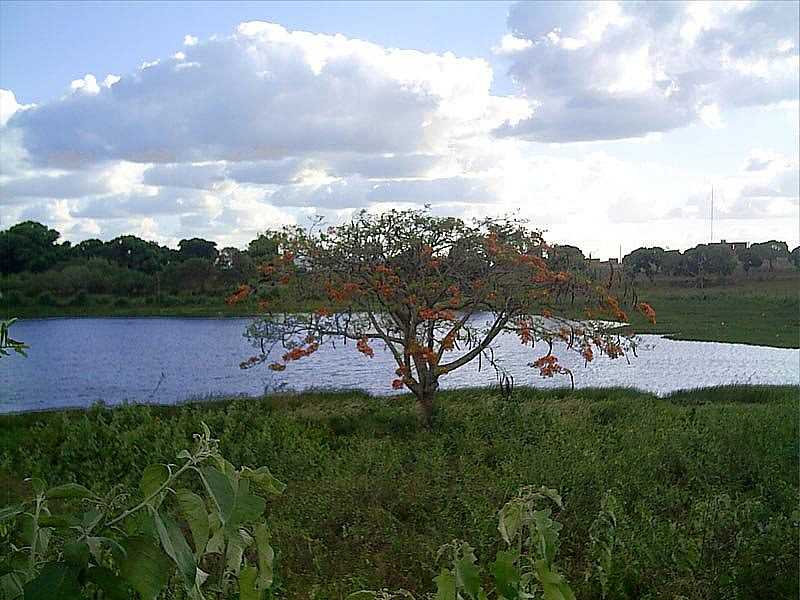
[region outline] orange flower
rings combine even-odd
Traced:
[[[370,358],[374,358],[374,351],[369,345],[366,337],[361,337],[357,342],[356,346],[358,351]]]
[[[593,359],[593,352],[591,346],[587,345],[586,345],[582,347],[581,354],[587,362],[591,362]]]
[[[225,300],[228,305],[233,305],[238,303],[242,301],[248,297],[252,289],[247,284],[243,284],[238,287],[236,291]]]
[[[650,304],[643,302],[637,305],[637,309],[647,318],[650,323],[656,324],[656,312]]]

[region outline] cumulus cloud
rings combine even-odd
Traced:
[[[798,83],[798,30],[800,26],[796,2],[715,3],[677,2],[616,3],[612,2],[537,2],[514,4],[507,19],[512,32],[500,46],[511,59],[510,72],[534,107],[531,117],[499,127],[498,134],[548,142],[607,140],[633,137],[669,130],[700,121],[714,128],[722,125],[720,111],[728,108],[771,104],[796,98]]]
[[[75,167],[107,159],[163,163],[218,160],[237,161],[278,159],[313,152],[412,153],[445,147],[449,136],[491,128],[506,120],[516,121],[528,112],[525,101],[490,96],[492,70],[485,60],[390,49],[356,39],[288,30],[270,22],[241,23],[234,35],[185,46],[180,57],[154,62],[108,86],[100,86],[92,74],[72,83],[72,93],[57,101],[14,114],[7,126],[21,130],[23,143],[35,164],[42,166]]]
[[[372,211],[429,205],[434,213],[471,217],[512,213],[529,218],[555,242],[576,244],[595,256],[617,255],[619,243],[630,249],[644,243],[685,247],[706,240],[709,182],[716,184],[719,227],[730,237],[760,238],[767,230],[796,244],[798,215],[797,162],[776,130],[797,137],[797,20],[780,5],[622,4],[608,2],[519,5],[509,13],[510,32],[491,51],[509,63],[520,95],[499,97],[491,92],[493,72],[487,61],[385,47],[341,36],[292,31],[271,23],[243,23],[231,35],[202,40],[187,36],[179,53],[146,62],[134,74],[78,77],[60,97],[34,107],[0,89],[0,220],[4,227],[30,217],[55,227],[71,240],[131,233],[173,245],[183,237],[198,235],[240,248],[263,230],[321,215],[336,223],[362,207]],[[702,124],[684,131],[743,140],[712,161],[712,171],[681,158],[684,147],[662,147],[668,136],[642,134],[678,128],[690,123]],[[752,136],[754,125],[730,108],[753,106],[770,133]],[[620,138],[636,140],[614,144],[539,144]]]

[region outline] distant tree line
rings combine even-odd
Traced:
[[[29,299],[45,304],[53,303],[55,299],[75,296],[79,298],[88,294],[117,296],[121,298],[151,296],[158,301],[169,295],[211,295],[222,297],[227,290],[253,277],[259,264],[277,254],[277,241],[268,232],[252,240],[246,250],[230,247],[218,249],[216,242],[200,238],[182,239],[175,250],[132,235],[123,235],[110,240],[89,239],[73,245],[68,241],[59,243],[60,233],[37,222],[25,221],[0,232],[0,266],[3,276],[3,291],[7,301],[23,303]]]
[[[233,247],[218,248],[215,242],[198,237],[180,240],[177,250],[131,235],[123,235],[107,241],[88,239],[76,244],[60,241],[60,233],[38,222],[25,221],[0,232],[0,260],[3,300],[6,304],[38,303],[44,305],[62,303],[67,299],[79,306],[90,296],[107,296],[123,304],[131,298],[146,298],[151,302],[166,304],[184,299],[194,303],[204,296],[216,303],[240,283],[254,279],[259,265],[278,254],[278,233],[268,231],[253,239],[244,250]],[[788,261],[800,270],[800,247],[789,250],[785,242],[772,240],[754,244],[703,244],[682,252],[654,247],[636,249],[623,258],[621,272],[630,280],[645,279],[652,281],[659,277],[691,277],[702,281],[709,277],[727,277],[740,268],[746,275],[755,270],[775,270],[778,265]],[[590,270],[597,262],[588,260],[580,248],[569,245],[552,245],[548,251],[548,263],[553,270],[575,271]]]
[[[793,265],[795,269],[800,269],[800,246],[790,251],[786,242],[772,240],[753,244],[723,242],[698,245],[682,252],[677,250],[665,250],[660,247],[640,247],[623,257],[620,274],[630,279],[646,279],[652,282],[658,277],[684,277],[700,279],[711,277],[728,277],[739,269],[747,275],[752,271],[765,270],[772,272],[781,264]],[[588,260],[580,248],[570,245],[555,245],[550,247],[548,254],[549,262],[553,268],[580,270],[600,267],[611,268],[610,261],[602,262]]]
[[[681,252],[676,250],[668,251],[659,247],[639,248],[630,253],[623,258],[623,268],[632,277],[642,276],[652,282],[658,276],[676,277],[685,276],[701,279],[711,276],[720,277],[730,276],[739,268],[747,275],[752,271],[766,268],[772,273],[779,263],[788,261],[800,270],[800,247],[796,247],[790,252],[786,242],[771,240],[765,242],[748,245],[741,243],[733,244],[723,243],[702,244]]]

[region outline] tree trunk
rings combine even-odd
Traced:
[[[417,399],[417,407],[420,419],[426,427],[430,426],[432,422],[435,395],[438,388],[438,382],[435,384],[421,388],[416,395]]]

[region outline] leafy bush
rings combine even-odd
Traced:
[[[100,589],[106,598],[129,598],[133,591],[148,599],[158,598],[164,589],[183,590],[187,596],[172,597],[229,599],[236,591],[241,600],[273,597],[275,553],[270,544],[270,532],[263,518],[267,497],[283,492],[283,484],[273,477],[266,467],[237,469],[220,455],[217,442],[204,425],[204,433],[195,437],[195,449],[178,453],[179,464],[153,464],[145,469],[139,487],[140,502],[132,504],[129,491],[118,485],[101,495],[75,482],[49,488],[41,478],[27,479],[31,493],[24,502],[0,509],[0,522],[7,533],[0,560],[0,592],[6,600],[57,598],[67,600],[91,597]],[[203,495],[191,491],[190,475]],[[185,527],[173,517],[178,514]]]
[[[54,294],[48,291],[44,291],[38,295],[37,299],[37,303],[43,306],[48,306],[52,307],[58,305],[58,302]]]
[[[552,519],[552,510],[548,507],[537,510],[537,504],[548,501],[563,509],[562,501],[557,491],[543,487],[538,489],[529,486],[521,489],[516,496],[500,510],[498,529],[508,548],[499,551],[490,567],[492,586],[487,590],[482,584],[482,576],[474,550],[466,541],[456,540],[439,548],[438,559],[449,556],[449,566],[443,567],[436,579],[436,600],[453,600],[460,598],[479,600],[506,600],[543,598],[547,600],[575,600],[575,595],[555,563],[559,542],[560,523]],[[388,590],[372,591],[365,590],[349,595],[349,600],[382,600],[392,598],[415,598],[405,589],[391,594]]]

